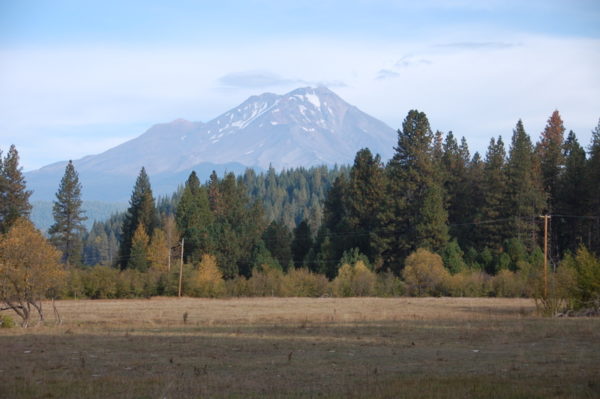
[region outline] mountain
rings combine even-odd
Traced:
[[[84,199],[119,202],[128,199],[140,168],[144,165],[150,177],[155,194],[169,194],[182,184],[192,170],[196,170],[201,179],[206,179],[213,169],[221,175],[227,171],[239,173],[248,167],[263,171],[271,166],[276,169],[352,163],[357,150],[367,147],[387,160],[391,156],[397,135],[393,129],[349,104],[327,88],[314,88],[300,88],[283,95],[268,93],[248,98],[244,103],[206,123],[188,121],[179,119],[169,123],[155,125],[138,137],[98,155],[88,156],[74,162],[82,183]],[[52,200],[67,162],[59,162],[25,174],[29,187],[34,190],[34,200]]]

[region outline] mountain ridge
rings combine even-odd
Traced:
[[[186,179],[180,177],[196,169],[201,178],[208,178],[207,169],[240,173],[246,168],[254,168],[260,171],[273,166],[277,170],[321,165],[350,164],[358,150],[367,146],[385,160],[391,157],[397,133],[384,123],[359,110],[325,87],[303,87],[282,95],[267,93],[251,96],[239,105],[205,123],[179,119],[166,123],[155,124],[142,134],[122,144],[95,155],[87,156],[73,162],[84,186],[83,195],[86,200],[101,200],[103,194],[108,201],[121,200],[129,195],[133,183],[142,166],[148,171],[157,195],[170,193]],[[57,162],[25,174],[37,200],[46,200],[55,192],[67,162]],[[128,183],[130,188],[124,193],[124,188]],[[94,188],[87,192],[86,186]]]

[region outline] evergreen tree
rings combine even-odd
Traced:
[[[467,166],[466,176],[467,186],[461,197],[455,199],[464,203],[460,206],[456,207],[467,213],[463,214],[464,219],[462,228],[456,229],[460,231],[461,246],[467,249],[474,249],[474,247],[478,247],[481,242],[481,234],[478,230],[476,222],[482,220],[482,209],[484,205],[484,188],[485,164],[478,152],[476,152]]]
[[[346,176],[342,175],[337,177],[325,200],[324,208],[323,223],[324,228],[317,236],[317,241],[326,235],[328,238],[327,255],[328,259],[337,262],[347,248],[346,241],[352,232],[348,220],[348,213],[346,200],[348,188],[348,182]]]
[[[443,147],[442,163],[444,175],[444,187],[446,194],[448,209],[448,221],[451,225],[451,235],[457,239],[462,245],[467,239],[467,232],[470,226],[467,224],[473,220],[473,211],[472,204],[469,197],[471,185],[468,174],[469,158],[469,149],[463,136],[460,147],[454,136],[450,131],[446,137]]]
[[[177,207],[176,214],[177,227],[185,240],[184,251],[184,255],[189,262],[199,261],[204,253],[210,253],[212,250],[210,239],[210,232],[213,221],[213,215],[210,209],[208,193],[205,187],[201,186],[198,178],[195,172],[192,172],[187,181],[180,200]]]
[[[385,172],[382,164],[379,155],[373,156],[369,149],[362,149],[356,155],[354,164],[350,171],[349,183],[345,195],[345,208],[347,212],[347,223],[352,234],[344,238],[345,245],[344,250],[355,248],[367,256],[370,263],[379,267],[383,264],[382,254],[385,250],[381,224],[383,210],[386,205],[386,187]]]
[[[530,137],[526,134],[521,120],[519,120],[513,133],[507,166],[509,189],[508,205],[514,218],[511,226],[514,235],[525,243],[528,249],[532,250],[537,243],[538,234],[539,216],[544,209],[546,202],[539,171],[539,166],[536,162]]]
[[[219,180],[217,175],[215,171],[213,170],[210,176],[208,186],[208,194],[210,209],[216,216],[221,216],[222,214],[221,198],[219,190]]]
[[[508,237],[509,225],[507,220],[509,209],[507,204],[508,190],[508,178],[506,172],[506,153],[503,140],[500,135],[497,140],[492,138],[487,150],[483,175],[482,187],[483,195],[483,202],[480,219],[483,223],[478,225],[479,238],[478,241],[480,247],[486,247],[497,250],[501,248],[502,242]]]
[[[386,218],[389,244],[386,256],[388,265],[397,270],[402,266],[404,258],[416,249],[421,247],[436,251],[444,247],[448,238],[447,229],[447,213],[444,206],[444,193],[440,185],[439,169],[434,161],[432,144],[433,138],[428,119],[424,113],[412,109],[403,122],[402,129],[398,131],[398,143],[393,157],[387,166],[389,186],[388,194],[393,202],[390,207],[392,215]]]
[[[274,258],[278,261],[285,272],[292,261],[292,253],[291,249],[292,239],[291,233],[285,225],[276,221],[272,221],[263,234],[262,238],[266,247]]]
[[[579,143],[574,132],[570,131],[564,145],[564,154],[565,164],[564,171],[559,175],[557,193],[555,198],[553,211],[556,215],[552,217],[551,224],[559,237],[555,247],[555,255],[562,256],[566,251],[575,252],[579,246],[585,242],[587,220],[569,216],[581,216],[585,215],[587,197],[586,176],[586,153]]]
[[[111,263],[109,238],[104,227],[104,223],[96,222],[95,220],[89,233],[85,239],[84,252],[84,263],[87,265],[110,265]]]
[[[62,260],[67,266],[80,264],[82,255],[82,237],[85,232],[85,228],[83,223],[87,218],[81,208],[82,204],[81,195],[81,185],[72,161],[69,161],[65,169],[53,206],[53,215],[55,223],[50,227],[48,232],[52,243],[62,252]]]
[[[554,204],[557,194],[557,185],[560,173],[564,164],[563,145],[565,128],[559,113],[556,109],[549,119],[545,128],[541,135],[540,140],[536,147],[536,153],[540,161],[543,184],[543,188],[548,195],[548,204],[547,208],[548,212],[552,212],[554,208]]]
[[[589,155],[589,159],[587,163],[586,184],[588,194],[587,197],[587,209],[586,213],[591,217],[590,222],[588,222],[588,248],[600,256],[600,119],[598,124],[592,132],[592,136],[591,143],[588,150]]]
[[[26,183],[22,173],[22,169],[19,165],[19,156],[15,146],[12,145],[3,160],[0,156],[0,233],[6,233],[12,225],[18,218],[23,217],[28,218],[31,211],[31,207],[29,200],[31,192],[26,189]]]
[[[126,268],[129,262],[133,236],[139,225],[143,226],[145,232],[152,232],[158,224],[158,219],[149,179],[144,167],[142,168],[135,184],[130,201],[130,205],[125,215],[123,222],[119,253],[119,264],[122,269]]]
[[[292,257],[294,265],[297,268],[304,266],[304,261],[311,248],[313,246],[313,242],[310,225],[304,220],[293,230],[293,240],[291,244]]]
[[[218,190],[220,198],[220,214],[217,214],[213,230],[213,238],[215,245],[215,250],[219,265],[225,278],[231,278],[239,274],[250,276],[252,263],[251,256],[253,249],[261,240],[261,235],[265,228],[263,208],[258,202],[251,201],[247,193],[247,189],[240,178],[238,182],[232,172],[218,183]]]

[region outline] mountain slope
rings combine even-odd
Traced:
[[[284,95],[268,93],[248,98],[244,103],[206,123],[177,120],[170,123],[155,125],[138,137],[98,155],[88,156],[74,162],[84,187],[83,194],[85,199],[119,201],[128,196],[141,166],[147,167],[156,194],[166,194],[173,191],[195,169],[202,179],[207,177],[211,170],[241,172],[246,166],[261,170],[272,166],[277,169],[326,164],[330,165],[351,163],[357,150],[367,147],[387,160],[391,155],[396,138],[395,130],[347,103],[326,87],[315,88],[300,88]],[[59,162],[26,174],[35,199],[48,200],[56,190],[67,162]]]

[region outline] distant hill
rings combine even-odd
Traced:
[[[295,167],[307,167],[319,165],[350,164],[359,148],[369,147],[372,152],[380,154],[384,160],[391,157],[397,136],[393,129],[349,104],[327,88],[300,88],[283,95],[268,93],[250,97],[245,102],[207,123],[193,122],[180,119],[169,123],[155,125],[138,137],[98,155],[88,156],[74,162],[83,184],[83,199],[113,202],[127,202],[139,170],[144,166],[149,174],[155,195],[171,194],[184,181],[192,170],[196,170],[201,179],[205,180],[213,169],[221,175],[227,171],[242,173],[247,166],[260,171],[272,166],[278,170]],[[29,187],[34,190],[33,200],[52,200],[67,162],[59,162],[25,174]]]
[[[89,232],[92,226],[94,221],[102,221],[107,220],[113,214],[126,210],[128,205],[126,202],[120,203],[110,203],[98,201],[85,201],[82,206],[88,219],[84,223]],[[52,214],[53,201],[33,201],[32,204],[31,221],[41,230],[46,232],[54,222]]]

